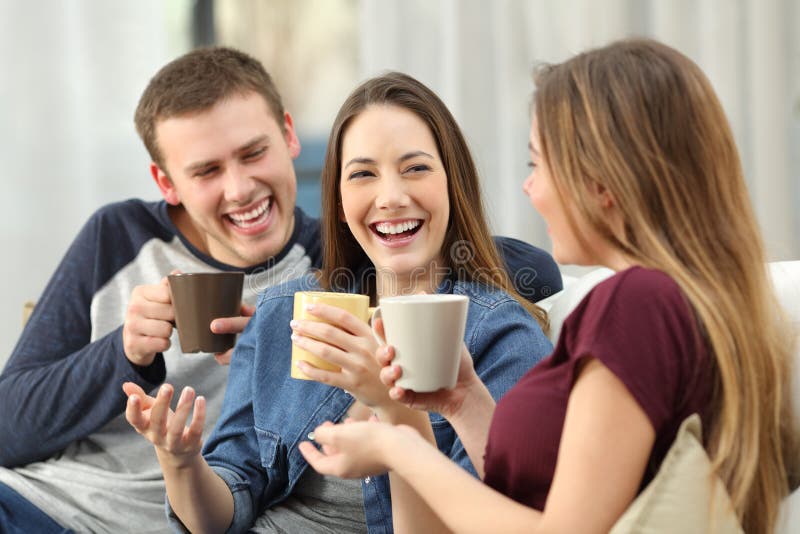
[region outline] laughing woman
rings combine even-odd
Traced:
[[[470,297],[461,376],[473,369],[495,401],[552,348],[543,333],[544,313],[514,292],[497,253],[482,212],[478,177],[463,136],[450,113],[434,93],[411,77],[392,73],[365,82],[352,93],[340,110],[330,136],[322,179],[324,259],[321,273],[268,289],[258,302],[256,314],[235,346],[222,414],[201,454],[204,401],[190,390],[182,392],[175,413],[168,411],[172,390],[167,385],[153,398],[129,389],[128,422],[155,444],[176,526],[196,532],[244,531],[252,528],[262,532],[391,532],[394,524],[411,531],[420,531],[418,525],[437,525],[437,518],[401,479],[380,476],[353,482],[316,474],[297,448],[311,430],[324,422],[366,418],[373,414],[383,421],[408,424],[455,463],[476,475],[483,467],[472,463],[482,445],[465,434],[458,436],[443,417],[409,408],[389,398],[387,387],[379,380],[380,365],[374,357],[378,348],[369,326],[349,313],[320,304],[310,312],[327,322],[292,321],[294,292],[320,289],[368,294],[375,303],[379,297],[424,292],[454,293]],[[301,370],[315,381],[290,379],[290,355],[292,342],[343,368],[338,374],[303,364]],[[472,399],[453,397],[451,402],[468,405]],[[192,406],[194,411],[190,426],[185,427]]]
[[[470,432],[484,462],[484,484],[465,476],[410,428],[373,422],[320,427],[314,435],[323,451],[306,442],[300,449],[318,471],[356,477],[388,470],[415,490],[454,532],[607,532],[660,467],[684,419],[698,413],[713,470],[728,490],[733,508],[726,508],[749,534],[771,534],[777,521],[779,502],[797,482],[799,455],[790,398],[792,334],[780,315],[767,276],[761,238],[751,209],[733,137],[715,93],[699,68],[679,52],[651,40],[631,40],[590,51],[538,72],[529,145],[532,171],[523,188],[550,228],[555,259],[561,263],[607,266],[617,272],[592,290],[565,321],[553,355],[531,370],[496,406],[472,371],[463,373],[462,390],[419,395],[396,388],[391,396],[420,408],[439,407],[453,395],[467,395],[484,401],[442,409],[458,432]],[[391,364],[381,372],[386,384],[392,384],[403,370]],[[704,531],[709,525],[697,524],[694,531]]]

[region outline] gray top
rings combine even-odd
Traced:
[[[367,532],[363,503],[362,489],[359,480],[348,480],[322,475],[310,468],[303,473],[290,497],[278,504],[265,510],[263,514],[257,518],[251,531],[266,534],[293,534],[297,533],[320,534],[362,534]]]

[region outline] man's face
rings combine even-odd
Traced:
[[[165,119],[156,124],[156,135],[166,169],[151,165],[151,171],[166,201],[173,206],[181,205],[183,210],[172,211],[177,225],[193,245],[218,261],[237,267],[247,267],[263,262],[279,253],[287,243],[293,231],[296,196],[296,178],[292,160],[299,155],[300,145],[294,130],[291,117],[286,112],[282,131],[265,100],[255,92],[226,98],[207,111]]]

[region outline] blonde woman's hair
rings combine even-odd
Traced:
[[[651,40],[637,39],[622,41],[578,55],[564,63],[539,69],[535,75],[536,89],[534,103],[543,157],[549,166],[558,194],[573,201],[578,213],[602,235],[641,266],[664,271],[678,283],[690,303],[716,363],[713,409],[706,447],[717,474],[723,479],[744,529],[749,534],[773,532],[781,500],[798,474],[798,442],[790,389],[793,334],[782,315],[767,274],[764,249],[750,202],[733,136],[721,106],[708,80],[696,64],[676,50]],[[610,193],[624,221],[624,232],[615,232],[589,193],[600,185]]]

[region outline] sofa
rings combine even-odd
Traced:
[[[554,344],[557,340],[563,321],[581,300],[595,285],[613,274],[611,270],[604,268],[598,268],[578,277],[564,275],[564,289],[539,303],[549,314],[551,324],[550,337]],[[800,261],[782,261],[769,263],[769,271],[778,300],[790,319],[796,333],[800,334]],[[780,525],[776,532],[782,534],[800,532],[800,488],[784,500]],[[795,348],[794,383],[794,393],[793,398],[796,414],[800,419],[800,338]]]

